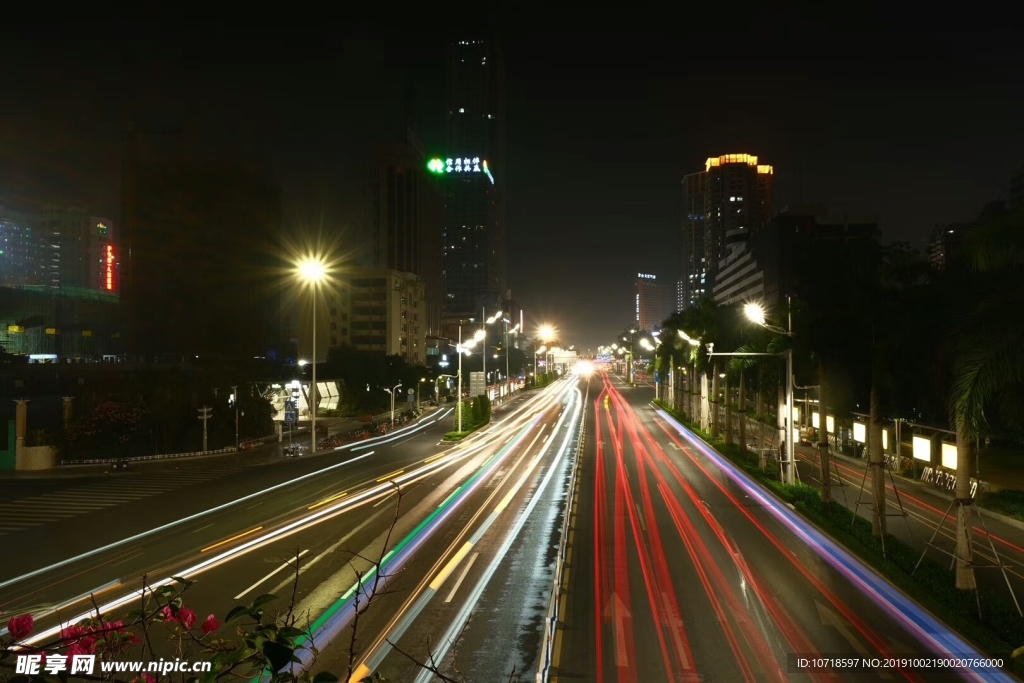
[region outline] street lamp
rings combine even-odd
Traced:
[[[500,311],[489,318],[486,317],[486,307],[482,307],[482,325],[479,339],[483,342],[486,336],[486,326],[495,322],[504,316],[504,312]],[[487,348],[485,343],[482,354],[482,360],[483,364],[482,368],[484,376],[485,394],[487,394],[487,387],[488,385],[486,367],[486,355]]]
[[[460,341],[456,348],[459,357],[458,372],[456,409],[457,411],[457,431],[461,434],[463,425],[462,412],[462,358],[464,353],[468,355],[470,351],[476,344],[478,340],[483,338],[483,332],[478,330],[473,339],[463,342]],[[459,327],[459,338],[461,341],[461,324]]]
[[[791,344],[786,353],[787,368],[786,373],[787,384],[786,389],[785,441],[786,447],[786,479],[788,484],[795,484],[795,460],[793,432],[793,350]],[[752,302],[744,305],[744,315],[752,322],[772,332],[793,338],[791,307],[790,297],[787,296],[787,328],[785,329],[767,323],[763,306]]]
[[[309,285],[312,291],[312,305],[313,309],[312,330],[312,370],[311,389],[309,394],[311,422],[311,453],[315,455],[317,448],[316,421],[317,402],[316,368],[317,364],[316,347],[316,312],[317,300],[316,295],[319,284],[327,277],[327,270],[323,261],[317,257],[310,257],[301,261],[297,267],[297,274],[300,280]]]
[[[511,396],[511,384],[509,381],[510,374],[509,367],[510,348],[509,343],[509,334],[515,333],[519,330],[520,326],[518,323],[510,329],[508,327],[509,321],[507,319],[503,319],[505,324],[505,346],[506,368],[506,383],[508,386],[507,396]]]
[[[389,393],[391,397],[391,427],[394,427],[395,396],[398,389],[402,387],[402,383],[398,383],[392,390],[386,387],[381,388],[386,392]]]
[[[535,350],[534,373],[534,385],[536,385],[536,380],[538,369],[537,367],[539,354],[540,355],[544,354],[547,349],[546,345],[542,345],[540,348]]]
[[[416,404],[417,410],[421,410],[420,391],[420,386],[428,380],[424,377],[421,377],[417,385],[416,396]]]

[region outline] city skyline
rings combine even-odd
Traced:
[[[877,75],[843,58],[822,59],[800,71],[796,52],[779,48],[755,66],[697,58],[686,64],[661,52],[646,66],[628,50],[604,55],[600,49],[610,26],[585,34],[568,31],[564,17],[556,12],[547,25],[520,36],[511,17],[497,17],[508,73],[508,160],[492,175],[507,186],[508,286],[533,321],[550,320],[579,333],[581,343],[598,343],[621,323],[602,311],[628,308],[632,275],[647,268],[668,275],[680,271],[679,188],[682,178],[716,154],[743,152],[768,160],[775,168],[775,210],[798,203],[821,202],[834,214],[877,215],[885,239],[911,241],[922,249],[935,225],[971,220],[988,201],[1006,197],[1017,167],[1020,133],[1012,123],[1024,109],[1020,78],[1001,42],[964,34],[954,41],[887,22],[831,36],[833,42],[851,46],[870,39],[887,49],[891,68]],[[74,37],[12,73],[12,108],[0,134],[6,153],[0,181],[3,196],[49,193],[63,203],[84,205],[95,215],[118,215],[123,131],[127,121],[179,124],[201,132],[206,154],[230,154],[278,179],[290,217],[296,209],[325,217],[326,223],[352,234],[365,266],[372,262],[370,218],[361,183],[376,144],[405,130],[409,99],[415,100],[415,121],[429,158],[455,156],[447,147],[444,74],[445,36],[462,32],[447,16],[387,31],[379,19],[346,26],[344,42],[332,48],[312,41],[289,57],[303,69],[255,64],[243,68],[229,57],[252,48],[264,33],[229,37],[174,64],[143,47],[127,25],[111,25],[107,47],[84,51]],[[783,14],[770,20],[759,16],[736,28],[738,35],[815,35],[815,23]],[[627,17],[617,37],[619,43],[663,49],[648,28]],[[683,79],[689,91],[709,93],[706,106],[679,108],[672,88]],[[345,86],[345,102],[303,87],[327,74]],[[196,44],[196,35],[172,26],[156,46]],[[559,262],[559,254],[578,248],[591,255],[591,268]],[[715,44],[715,37],[686,36],[699,54]],[[585,297],[582,306],[563,306],[551,291]],[[15,50],[34,33],[30,28],[7,40],[4,50]],[[623,240],[643,236],[641,248],[600,248]],[[529,47],[535,39],[549,46],[543,58]],[[138,66],[124,66],[120,54],[138,54]],[[88,77],[96,87],[83,91],[72,84]],[[67,50],[81,56],[71,65],[62,59]],[[969,134],[948,135],[954,121]],[[292,102],[317,103],[295,113]],[[637,117],[637,101],[653,103]],[[897,87],[912,72],[913,88]],[[203,100],[202,112],[182,104]],[[593,243],[577,244],[580,233],[591,236]]]

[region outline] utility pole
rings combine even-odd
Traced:
[[[207,446],[207,421],[211,416],[212,408],[208,406],[201,407],[203,408],[198,409],[199,417],[203,422],[203,443],[202,452],[206,453],[208,449]]]
[[[239,416],[237,386],[232,386],[232,396],[236,417],[236,451],[240,450],[239,425]]]

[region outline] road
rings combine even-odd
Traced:
[[[248,529],[251,525],[286,513],[338,483],[355,483],[380,475],[436,452],[436,445],[451,424],[450,410],[435,413],[395,434],[361,442],[332,453],[271,461],[243,456],[210,461],[196,460],[154,470],[139,468],[134,472],[90,479],[44,480],[9,480],[0,482],[0,523],[10,530],[0,541],[0,546],[8,549],[0,569],[0,610],[8,611],[25,606],[12,601],[11,580],[73,558],[148,532],[150,546],[133,545],[134,554],[149,554],[145,563],[122,562],[126,548],[99,553],[106,562],[118,562],[118,574],[144,569],[147,564],[168,559],[176,537],[187,530],[190,534],[182,552],[196,543],[213,542]],[[82,571],[82,563],[76,562],[19,583],[19,590],[41,588],[40,581],[57,582],[65,591],[73,590],[63,578],[74,572],[80,574],[73,584],[83,592],[106,582],[87,583],[95,577]],[[176,523],[174,531],[152,531]],[[68,597],[52,593],[47,596],[55,601]],[[372,449],[373,458],[359,457]]]
[[[434,680],[431,671],[421,665],[432,661],[442,675],[473,681],[504,681],[514,674],[529,677],[535,671],[553,578],[554,558],[558,545],[572,464],[577,456],[580,420],[586,398],[573,381],[562,381],[546,391],[556,391],[562,398],[542,413],[507,457],[508,468],[495,474],[498,483],[466,506],[475,512],[443,534],[448,545],[429,569],[417,559],[414,575],[419,581],[396,607],[393,617],[386,623],[365,653],[351,680],[356,682],[373,670],[387,679],[423,683]],[[317,670],[347,671],[346,639],[338,647],[328,649]]]
[[[970,647],[777,500],[764,494],[738,471],[667,416],[648,405],[654,393],[645,387],[629,388],[605,375],[593,381],[588,425],[572,566],[561,643],[556,651],[552,679],[631,682],[647,680],[672,681],[898,680],[935,681],[971,679],[968,673],[945,669],[871,669],[802,672],[791,659],[796,655],[891,656],[972,652]],[[1014,680],[999,671],[988,670],[983,680]]]
[[[478,619],[465,605],[498,604],[482,589],[509,575],[520,577],[535,570],[516,569],[502,559],[535,558],[535,569],[545,562],[534,557],[539,540],[554,546],[554,517],[560,509],[568,458],[563,444],[573,413],[582,410],[573,382],[561,381],[544,390],[521,396],[495,412],[493,424],[459,445],[445,448],[436,441],[451,421],[422,426],[418,432],[339,453],[276,466],[236,472],[91,511],[71,519],[54,519],[3,538],[4,548],[52,550],[58,554],[12,553],[17,566],[3,568],[0,609],[11,615],[29,611],[37,616],[36,638],[47,638],[65,621],[76,621],[91,591],[105,611],[127,610],[143,574],[156,584],[175,574],[197,581],[184,598],[198,612],[222,617],[234,606],[266,593],[295,596],[294,610],[313,623],[324,666],[345,673],[349,664],[347,630],[357,595],[365,606],[366,589],[357,589],[357,575],[371,580],[375,572],[384,578],[369,610],[359,616],[359,642],[382,644],[381,635],[394,632],[393,616],[412,613],[403,601],[436,581],[438,571],[449,570],[443,582],[444,595],[415,614],[402,642],[414,653],[438,624],[452,625],[452,608]],[[46,565],[169,521],[182,520],[174,526],[59,566]],[[509,654],[508,661],[519,666],[537,655],[541,607],[532,641],[525,633],[517,655]],[[210,502],[247,495],[248,501],[212,511]],[[520,584],[541,603],[541,587],[552,579]],[[469,541],[474,544],[459,557],[468,559],[457,573],[453,558]],[[384,652],[384,667],[404,661],[399,654]],[[524,620],[518,616],[505,627],[516,630]],[[296,554],[300,557],[298,584],[294,580]],[[521,595],[503,598],[524,605]],[[283,597],[276,604],[284,610],[289,602]],[[383,558],[378,571],[371,560]]]

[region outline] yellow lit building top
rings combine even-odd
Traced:
[[[706,172],[711,168],[726,164],[740,164],[744,163],[750,166],[757,166],[758,158],[757,156],[745,154],[728,154],[713,158],[708,158],[706,162]]]
[[[713,158],[706,159],[706,172],[712,168],[727,164],[746,164],[752,167],[756,167],[758,174],[773,174],[773,167],[769,165],[758,165],[758,156],[745,154],[728,154]]]

